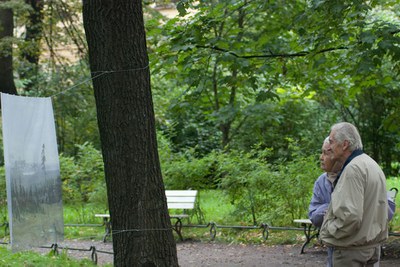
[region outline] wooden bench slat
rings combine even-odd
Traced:
[[[392,202],[393,201],[396,199],[397,191],[396,192],[397,188],[396,190],[391,190],[387,191],[387,196],[391,198]]]
[[[168,209],[193,209],[194,207],[194,203],[167,203],[168,207]]]
[[[177,215],[170,215],[170,218],[187,218],[190,216],[187,214],[181,214]]]
[[[195,199],[197,198],[190,196],[191,197],[183,196],[185,197],[171,196],[167,196],[167,202],[171,202],[184,203],[191,203],[195,202]]]
[[[165,193],[167,197],[174,196],[182,197],[186,196],[190,196],[195,197],[197,194],[197,190],[166,190]]]
[[[108,218],[111,216],[108,214],[95,214],[95,217]]]
[[[295,223],[299,223],[312,224],[311,220],[309,219],[295,219],[294,221]]]

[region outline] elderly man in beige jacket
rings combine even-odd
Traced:
[[[329,207],[320,231],[320,240],[329,247],[333,247],[333,266],[372,266],[378,261],[380,253],[380,245],[388,238],[388,206],[385,175],[377,163],[362,151],[362,142],[356,127],[349,123],[344,122],[333,125],[329,136],[330,148],[332,152],[332,159],[343,164],[342,170],[337,178]]]

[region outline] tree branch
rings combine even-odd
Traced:
[[[306,56],[310,54],[319,54],[332,51],[339,50],[344,50],[349,48],[345,46],[338,47],[328,48],[316,51],[317,52],[303,51],[295,53],[281,54],[275,54],[271,51],[270,50],[270,54],[250,55],[240,55],[232,51],[215,46],[201,45],[196,45],[197,48],[211,49],[214,50],[230,54],[231,55],[238,58],[243,58],[247,59],[256,58],[282,58],[301,57]]]

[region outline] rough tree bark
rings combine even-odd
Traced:
[[[89,50],[89,57],[92,74],[104,164],[110,213],[112,221],[113,234],[114,266],[178,266],[176,246],[168,213],[157,148],[154,113],[150,85],[150,77],[141,0],[83,0],[83,19]]]
[[[13,30],[14,26],[13,21],[13,12],[11,9],[1,8],[0,6],[0,41],[5,43],[1,46],[4,48],[0,50],[0,91],[4,93],[17,94],[13,76],[13,70],[12,43],[10,38],[13,36]],[[0,4],[6,2],[5,0],[0,0]]]

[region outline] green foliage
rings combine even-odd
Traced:
[[[226,157],[221,157],[218,170],[221,175],[221,188],[227,192],[231,199],[233,205],[235,205],[235,209],[234,214],[236,218],[241,218],[242,223],[249,223],[250,222],[256,225],[261,221],[258,220],[262,208],[260,204],[265,200],[265,190],[269,187],[270,177],[272,173],[269,165],[264,160],[249,153],[246,153],[233,151]]]
[[[294,218],[300,218],[306,216],[314,182],[321,172],[317,166],[315,157],[306,157],[297,149],[292,161],[283,161],[278,165],[272,166],[265,163],[261,158],[253,157],[255,155],[239,153],[234,157],[224,157],[224,161],[220,163],[220,167],[219,171],[225,175],[221,182],[221,186],[230,196],[236,208],[235,212],[236,218],[242,218],[255,224],[263,222],[272,225],[288,225],[292,222]]]
[[[269,190],[268,195],[271,197],[269,202],[264,204],[272,203],[267,207],[265,208],[262,217],[264,221],[270,222],[274,225],[286,225],[293,221],[293,219],[300,218],[306,218],[309,204],[311,199],[314,182],[322,172],[318,166],[316,158],[313,156],[305,157],[297,156],[292,162],[282,162],[279,167],[277,175],[271,177],[273,181]]]
[[[180,139],[197,141],[196,146],[215,147],[222,149],[228,146],[235,146],[236,138],[241,137],[236,133],[241,129],[249,114],[247,110],[254,105],[257,98],[266,100],[276,98],[275,88],[285,82],[285,76],[280,74],[286,63],[282,60],[264,62],[260,59],[267,54],[273,58],[275,53],[279,54],[286,49],[292,51],[290,40],[295,40],[296,36],[286,32],[287,25],[293,16],[301,10],[301,2],[288,3],[287,7],[281,9],[274,3],[270,5],[260,1],[217,1],[186,1],[180,5],[195,10],[189,17],[169,21],[163,28],[166,35],[174,38],[162,39],[156,45],[157,51],[164,51],[169,53],[162,54],[160,65],[162,69],[166,69],[164,79],[174,78],[183,82],[177,84],[176,90],[181,90],[179,96],[171,101],[171,108],[168,114],[172,121],[171,127],[174,134],[171,139],[175,143],[181,144],[180,148],[189,146],[193,147],[192,143],[183,143]],[[274,18],[279,18],[279,23],[271,18],[266,25],[265,18],[275,13]],[[215,137],[220,138],[220,142],[215,142]],[[260,32],[266,33],[260,37]],[[199,138],[200,135],[209,138]],[[203,132],[199,135],[200,128]],[[270,115],[266,119],[274,117]]]
[[[214,153],[209,153],[206,157],[200,158],[196,158],[194,155],[193,150],[189,150],[184,153],[179,153],[173,154],[171,159],[169,161],[161,163],[163,172],[164,182],[166,189],[195,189],[197,190],[205,188],[215,188],[217,183],[215,175],[215,170],[217,162],[215,160]]]
[[[315,148],[319,147],[324,137],[328,135],[329,127],[334,122],[335,114],[326,112],[326,114],[316,102],[304,97],[304,92],[296,88],[282,89],[277,90],[278,101],[273,101],[269,100],[257,102],[245,108],[246,120],[242,123],[241,127],[236,134],[237,136],[235,142],[230,146],[238,150],[247,151],[256,146],[260,149],[269,148],[271,151],[267,158],[271,164],[280,159],[284,159],[291,160],[293,155],[289,140],[295,140],[302,148],[304,155],[311,155],[315,153]]]
[[[80,83],[85,80],[89,74],[88,68],[84,63],[69,67],[68,72],[59,72],[63,75],[52,74],[49,78],[52,80],[45,85],[52,93],[57,96],[53,98],[56,122],[58,142],[60,147],[60,152],[69,155],[77,156],[77,148],[74,144],[82,144],[85,142],[91,142],[95,148],[100,149],[100,140],[98,130],[96,112],[95,101],[90,83]],[[71,79],[81,82],[75,85]],[[67,90],[61,94],[58,93]]]
[[[303,80],[307,83],[306,87],[315,90],[314,99],[320,103],[323,110],[334,112],[340,116],[335,120],[344,120],[354,123],[360,130],[366,152],[383,165],[386,172],[390,173],[391,161],[397,160],[398,155],[396,146],[399,142],[398,135],[399,125],[397,117],[398,110],[399,80],[399,63],[400,50],[398,46],[400,22],[398,18],[398,1],[373,2],[365,1],[350,2],[336,1],[312,1],[309,6],[301,16],[297,17],[296,29],[300,37],[300,43],[311,46],[314,52],[313,57],[309,61],[309,68],[302,69],[298,74],[306,78],[301,80],[297,74],[292,77],[298,81]]]
[[[63,201],[67,204],[77,204],[77,206],[84,203],[91,202],[99,205],[105,209],[107,206],[107,197],[105,188],[104,167],[101,153],[93,147],[93,145],[89,143],[85,143],[82,145],[77,145],[78,151],[77,157],[73,158],[60,155],[60,169],[63,185]]]
[[[204,157],[198,157],[198,154],[195,149],[188,149],[183,152],[173,152],[171,148],[171,144],[168,138],[159,131],[157,136],[158,140],[158,148],[164,183],[166,189],[174,190],[183,189],[193,189],[198,190],[208,188],[215,188],[218,182],[218,181],[215,175],[215,167],[216,161],[214,152],[210,153]]]

